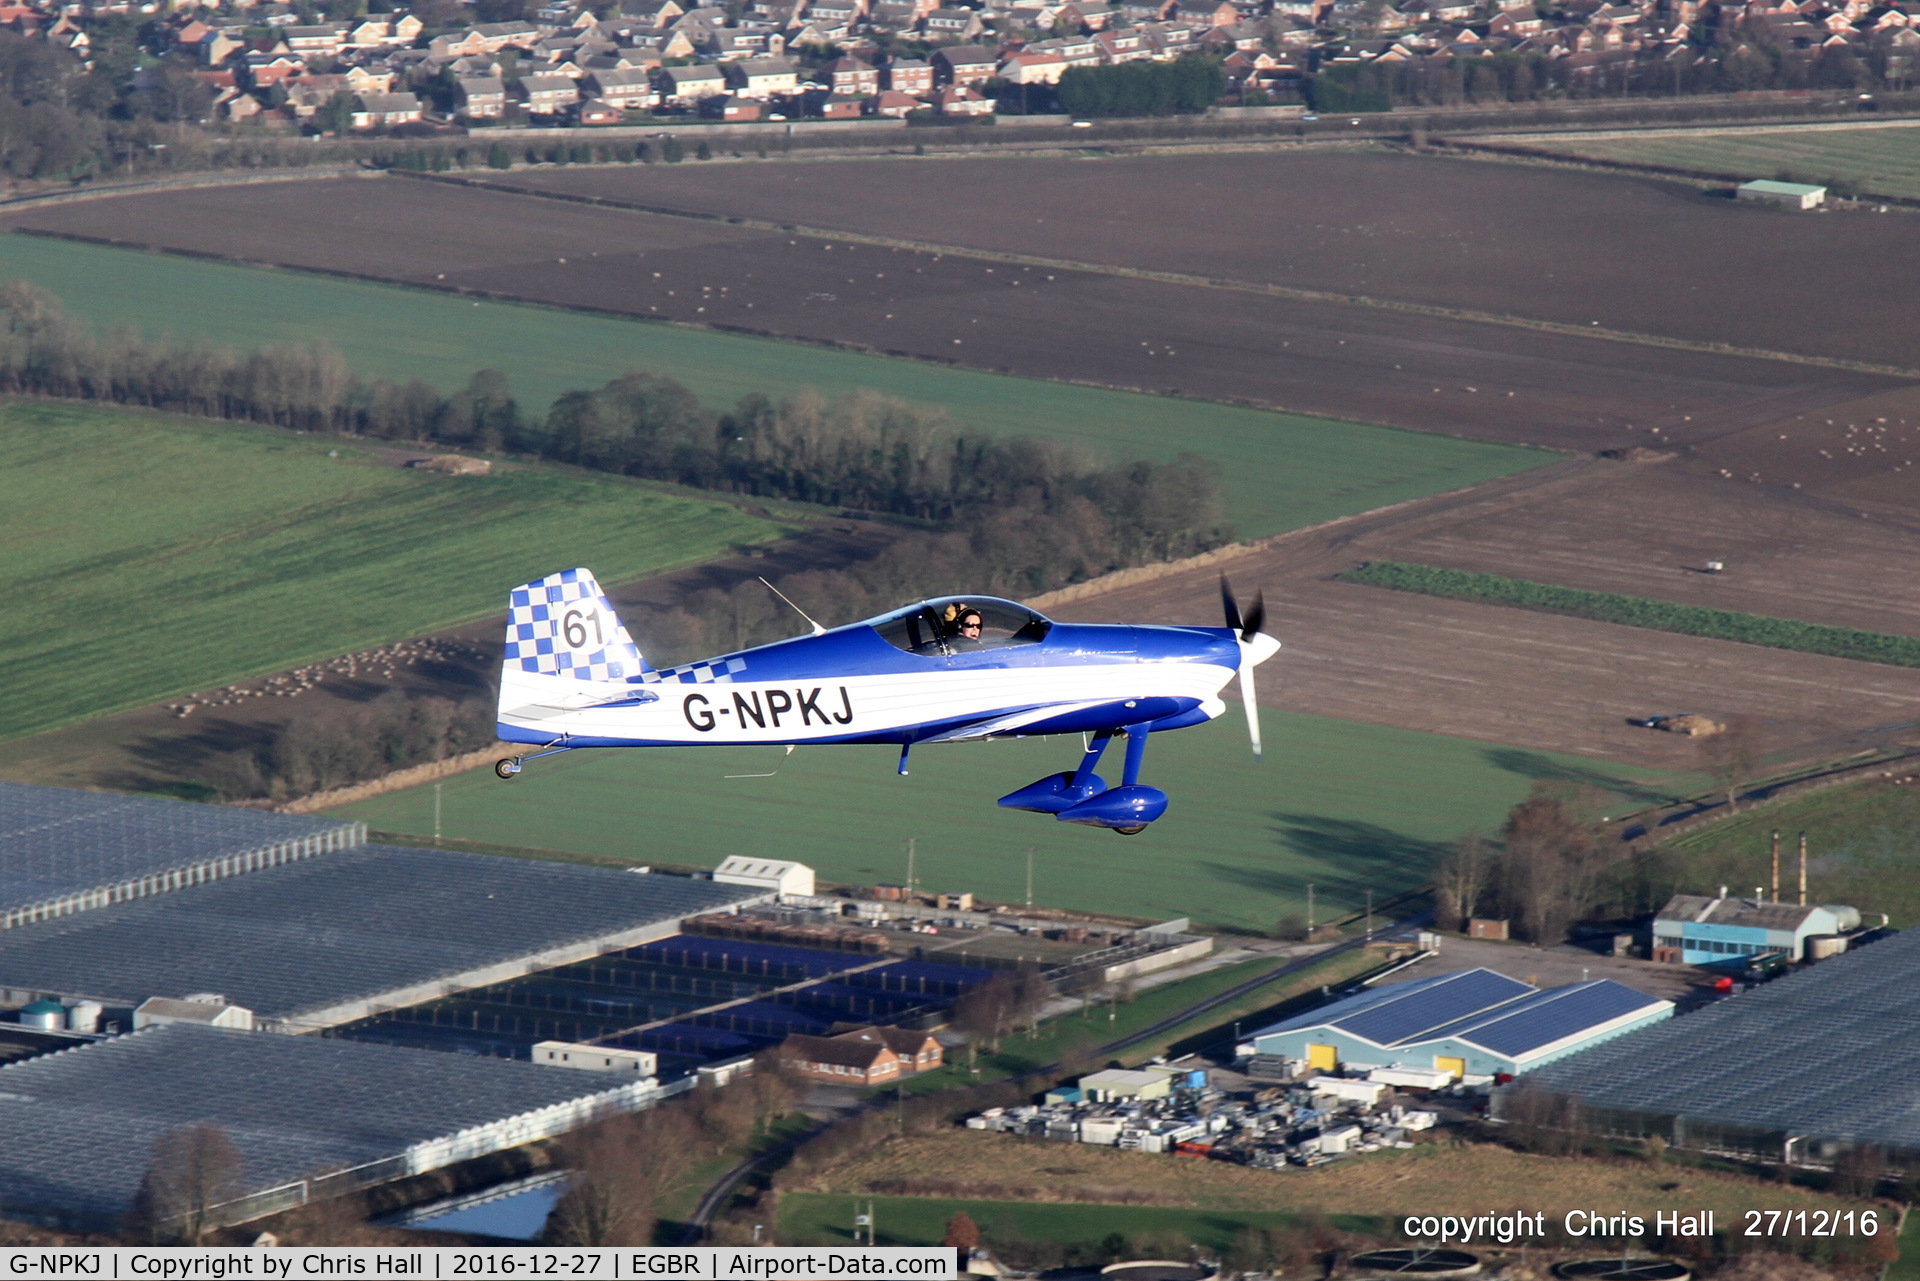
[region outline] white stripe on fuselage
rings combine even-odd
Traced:
[[[1162,697],[1210,700],[1235,673],[1232,668],[1195,661],[1034,667],[853,676],[773,682],[742,680],[696,684],[604,684],[510,670],[503,673],[500,720],[545,734],[695,744],[732,743],[796,743],[995,718],[1020,708],[1057,706],[1063,711],[1079,705]],[[581,706],[581,702],[633,697],[644,691],[658,696],[658,701],[617,707]]]

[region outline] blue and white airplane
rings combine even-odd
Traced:
[[[1260,631],[1265,609],[1259,597],[1244,619],[1223,576],[1224,627],[1058,624],[1015,602],[983,596],[953,596],[920,601],[879,617],[827,630],[808,619],[812,634],[662,670],[649,667],[589,570],[559,572],[512,590],[498,707],[498,737],[539,749],[497,762],[497,775],[511,779],[528,759],[581,748],[719,745],[899,744],[902,775],[914,744],[1065,734],[1091,735],[1077,769],[1048,776],[999,799],[1003,807],[1053,814],[1059,819],[1135,835],[1166,811],[1167,795],[1138,781],[1148,733],[1194,726],[1224,714],[1220,691],[1237,673],[1255,757],[1261,750],[1252,668],[1277,652],[1281,643]],[[1127,741],[1122,785],[1110,788],[1093,770],[1116,735]]]

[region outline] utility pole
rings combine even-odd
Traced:
[[[1026,885],[1025,904],[1029,909],[1033,904],[1033,859],[1036,847],[1027,847],[1026,852],[1027,857],[1026,866]]]
[[[1311,884],[1307,884],[1307,903],[1306,926],[1308,941],[1311,941],[1314,925],[1315,897],[1315,887]]]
[[[1370,945],[1373,935],[1373,924],[1372,920],[1373,910],[1372,906],[1373,898],[1373,892],[1370,887],[1366,893],[1366,941]]]
[[[434,786],[434,842],[436,846],[441,845],[442,827],[442,783],[436,782]]]
[[[908,847],[907,893],[911,899],[916,893],[915,868],[916,838],[909,838]]]
[[[1778,830],[1773,830],[1771,838],[1771,896],[1770,901],[1775,903],[1779,902],[1779,854],[1780,834]]]

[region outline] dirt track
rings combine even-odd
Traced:
[[[299,183],[159,193],[17,212],[0,224],[457,288],[683,322],[732,326],[1028,375],[1226,399],[1482,438],[1588,451],[1642,443],[1657,425],[1666,440],[1702,441],[1888,389],[1895,380],[1828,368],[1601,341],[1533,330],[1087,272],[1051,271],[952,255],[917,253],[432,183],[397,180]],[[512,176],[517,181],[633,186],[657,178],[660,168]],[[910,169],[876,162],[851,167],[860,174],[956,174],[972,161]],[[937,213],[932,202],[900,230],[917,235]],[[767,175],[841,167],[768,166]],[[748,166],[720,166],[743,183],[757,171]],[[1500,255],[1479,254],[1476,263],[1488,270]],[[1083,251],[1102,237],[1076,237]],[[1267,234],[1242,223],[1256,243]]]

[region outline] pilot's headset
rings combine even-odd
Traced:
[[[982,617],[979,610],[963,603],[949,604],[942,616],[943,628],[947,635],[958,635],[962,629],[964,619],[969,616]]]

